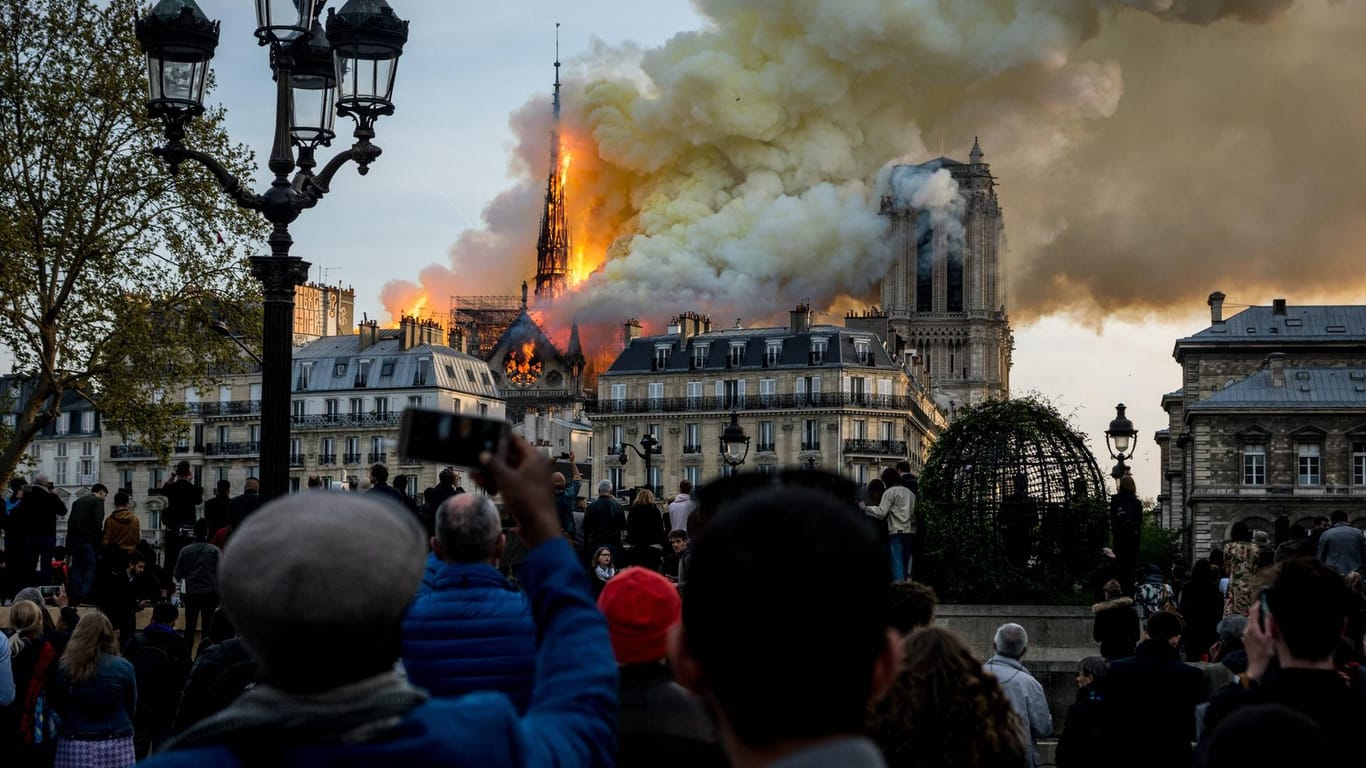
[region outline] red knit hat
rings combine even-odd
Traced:
[[[659,573],[643,567],[631,567],[620,571],[605,584],[598,599],[598,605],[607,621],[614,654],[619,664],[637,664],[661,660],[666,654],[668,632],[681,618],[681,601],[675,586]]]

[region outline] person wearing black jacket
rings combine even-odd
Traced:
[[[657,572],[661,572],[663,561],[663,547],[667,534],[663,519],[663,515],[652,492],[648,489],[641,489],[636,496],[628,512],[626,527],[627,540],[631,547],[629,564],[644,567]]]
[[[1123,595],[1119,581],[1112,579],[1104,585],[1105,600],[1092,606],[1094,616],[1093,639],[1100,643],[1100,655],[1108,660],[1132,656],[1140,634],[1140,623],[1132,598]]]
[[[214,496],[204,502],[204,517],[208,522],[210,538],[215,533],[229,524],[229,509],[231,501],[231,482],[225,479],[217,482]]]
[[[176,465],[173,478],[163,485],[161,492],[167,503],[161,517],[164,535],[162,566],[168,571],[173,569],[181,549],[193,539],[192,529],[197,516],[197,507],[203,502],[203,489],[192,482],[191,462],[183,460]]]
[[[584,541],[584,553],[595,553],[599,547],[608,547],[614,554],[614,559],[620,556],[621,548],[621,536],[626,527],[626,514],[612,494],[612,483],[608,480],[601,480],[598,486],[598,497],[585,508],[582,530]]]
[[[1111,497],[1109,509],[1113,542],[1115,578],[1123,585],[1129,584],[1134,578],[1140,544],[1143,511],[1141,502],[1136,493],[1136,484],[1131,476],[1125,476],[1119,480],[1118,493]]]
[[[1179,606],[1180,612],[1186,623],[1183,639],[1186,660],[1192,662],[1200,661],[1218,639],[1217,627],[1223,616],[1223,597],[1219,590],[1217,577],[1208,560],[1200,559],[1195,562],[1190,580],[1182,591]]]
[[[20,587],[48,585],[52,583],[52,552],[56,545],[56,520],[67,515],[67,507],[53,491],[53,486],[47,475],[39,473],[25,490],[22,498],[11,514],[7,530],[7,547],[11,548],[7,566],[13,570],[14,585]],[[35,569],[34,557],[39,561]]]
[[[1112,745],[1130,744],[1137,737],[1142,747],[1115,750],[1108,764],[1120,768],[1144,768],[1158,765],[1173,768],[1189,768],[1195,764],[1191,744],[1194,737],[1195,707],[1204,700],[1206,692],[1204,677],[1198,669],[1181,661],[1178,649],[1182,632],[1181,620],[1173,613],[1161,611],[1150,616],[1145,628],[1145,639],[1136,647],[1134,655],[1111,662],[1102,690],[1105,700],[1104,739]]]

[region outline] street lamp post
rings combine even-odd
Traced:
[[[747,456],[750,440],[738,422],[737,413],[733,411],[729,425],[725,427],[719,438],[719,444],[721,457],[725,464],[733,469],[743,464]]]
[[[1136,447],[1134,440],[1137,434],[1132,422],[1125,415],[1126,406],[1121,403],[1116,405],[1116,418],[1111,421],[1105,433],[1110,454],[1117,462],[1111,473],[1112,477],[1117,481],[1127,475],[1131,474],[1130,468],[1124,462],[1133,457]]]
[[[398,18],[384,0],[348,0],[338,12],[330,9],[325,30],[317,17],[327,0],[256,0],[259,45],[270,47],[270,65],[277,85],[274,140],[268,166],[275,178],[264,193],[251,192],[216,159],[185,146],[185,125],[204,111],[203,96],[208,68],[218,41],[219,23],[208,19],[193,0],[160,0],[147,16],[137,21],[135,31],[149,65],[149,115],[163,120],[166,144],[153,150],[175,174],[186,160],[203,165],[238,206],[260,212],[272,225],[269,256],[252,256],[251,269],[263,288],[261,496],[269,500],[287,491],[291,354],[295,287],[307,279],[310,263],[288,253],[293,243],[288,227],[303,210],[313,207],[329,190],[333,176],[348,162],[355,162],[362,176],[382,150],[371,143],[377,118],[394,112],[391,99],[397,63],[407,38],[408,22]],[[334,111],[355,120],[354,144],[333,157],[316,175],[315,148],[331,145]]]
[[[651,482],[652,457],[662,454],[662,444],[653,434],[647,433],[639,441],[639,448],[631,444],[617,444],[615,452],[623,466],[627,463],[628,455],[624,449],[629,448],[643,459],[645,470],[645,479],[644,486],[653,489]]]

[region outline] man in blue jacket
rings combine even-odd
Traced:
[[[520,713],[525,711],[530,700],[536,665],[535,626],[526,594],[516,591],[497,569],[505,543],[498,511],[488,498],[466,493],[450,497],[437,510],[426,575],[402,625],[402,659],[410,681],[438,697],[456,696],[476,691],[502,691],[510,697]]]
[[[261,682],[227,708],[179,735],[145,765],[199,768],[266,764],[311,766],[376,765],[529,766],[608,766],[614,758],[617,676],[605,622],[592,601],[587,580],[563,537],[550,490],[548,460],[524,440],[512,437],[507,459],[484,455],[485,471],[498,488],[529,549],[524,568],[525,585],[538,631],[536,678],[530,705],[522,716],[503,693],[472,694],[456,699],[434,699],[396,674],[403,616],[422,579],[426,543],[417,521],[402,511],[362,495],[290,495],[264,506],[237,530],[219,568],[222,604],[245,646],[260,664]]]

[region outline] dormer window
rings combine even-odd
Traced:
[[[672,348],[672,344],[658,344],[655,348],[652,370],[663,370],[667,368],[670,354]]]
[[[296,383],[296,391],[305,391],[310,388],[311,376],[314,363],[311,361],[305,361],[300,363],[299,374]]]
[[[826,358],[828,339],[825,337],[812,337],[810,343],[809,363],[813,365],[819,365],[824,363]]]
[[[746,347],[745,341],[734,341],[729,343],[727,361],[727,367],[732,368],[738,368],[742,363]]]
[[[692,367],[695,369],[701,369],[706,367],[707,363],[710,344],[706,343],[693,344],[692,351]]]
[[[871,340],[867,338],[855,338],[854,343],[858,362],[862,365],[873,365],[873,361]]]
[[[778,364],[781,358],[782,350],[782,339],[770,340],[766,342],[764,362],[764,366],[774,366]]]
[[[357,361],[356,372],[356,376],[354,382],[354,387],[359,388],[363,388],[368,386],[368,382],[369,372],[372,361],[368,359],[361,359]]]
[[[414,375],[413,386],[425,386],[428,384],[430,369],[430,358],[418,358],[416,368]]]

